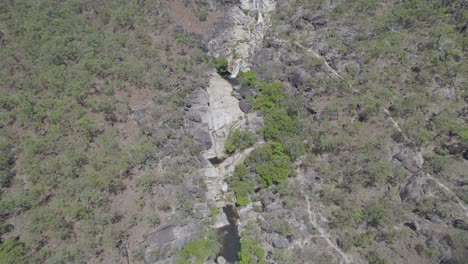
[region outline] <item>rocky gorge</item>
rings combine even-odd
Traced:
[[[417,148],[409,132],[396,121],[393,106],[385,106],[377,96],[365,94],[359,88],[365,81],[350,81],[350,74],[358,74],[365,65],[362,57],[355,53],[339,54],[350,42],[359,38],[353,29],[337,29],[338,33],[329,31],[327,25],[333,23],[322,15],[340,5],[334,2],[322,5],[321,9],[306,12],[304,8],[274,1],[240,1],[223,5],[225,16],[217,27],[213,27],[205,42],[206,52],[213,58],[226,57],[228,74],[222,76],[216,72],[208,72],[209,86],[193,91],[187,98],[185,104],[186,115],[185,128],[203,147],[200,172],[206,185],[206,218],[214,217],[210,228],[220,230],[221,253],[216,263],[235,262],[243,232],[258,239],[260,246],[267,254],[267,263],[280,263],[288,256],[298,263],[392,263],[378,261],[392,254],[385,250],[377,250],[394,234],[404,240],[410,237],[408,245],[399,245],[395,251],[399,252],[397,263],[408,257],[415,263],[424,263],[424,259],[431,258],[441,263],[450,256],[458,258],[466,253],[459,240],[451,246],[443,232],[452,232],[452,226],[462,230],[466,219],[466,201],[448,185],[426,172],[425,157],[431,156],[432,148]],[[363,125],[367,129],[377,132],[371,149],[375,149],[376,166],[364,186],[374,189],[370,192],[356,192],[347,203],[343,197],[357,188],[352,176],[367,173],[367,169],[356,165],[358,173],[348,171],[344,168],[334,168],[335,174],[331,173],[334,162],[342,165],[341,154],[333,154],[334,144],[341,146],[349,144],[352,148],[354,138],[345,135],[327,139],[325,145],[317,147],[321,139],[311,136],[300,143],[316,152],[312,161],[300,154],[296,159],[294,176],[288,180],[287,187],[271,186],[266,190],[256,190],[256,200],[236,209],[236,197],[226,179],[247,156],[266,142],[258,136],[254,145],[230,155],[225,152],[226,140],[233,129],[244,129],[261,133],[265,121],[260,111],[254,109],[242,94],[259,92],[239,84],[235,79],[253,68],[267,81],[281,81],[292,102],[288,110],[301,112],[294,107],[306,109],[305,120],[313,125],[304,128],[305,138],[314,133],[320,133],[325,119],[338,130],[350,130],[353,136],[359,134],[350,127],[367,121],[368,115],[378,116],[379,120]],[[427,214],[431,221],[421,216],[421,210],[413,209],[404,215],[405,221],[399,220],[400,215],[381,215],[380,202],[391,208],[419,206],[434,195],[444,197],[444,203],[455,211],[451,213],[432,212]],[[177,244],[169,253],[180,249],[189,239],[185,237],[178,238],[174,236],[171,244]],[[415,248],[421,252],[421,247],[446,252],[449,256],[426,253],[413,254]],[[334,33],[340,36],[340,50],[325,40]],[[391,178],[386,185],[376,184],[378,175]],[[359,162],[366,164],[373,158],[366,157]],[[209,214],[207,208],[224,213]],[[201,228],[191,228],[191,234],[196,234]],[[354,151],[346,150],[347,155],[354,156]],[[443,231],[432,233],[432,227]],[[339,87],[338,92],[327,85]],[[336,97],[339,103],[330,104]],[[346,95],[350,101],[340,100]],[[276,20],[272,28],[273,13]],[[322,86],[327,86],[329,90],[322,90]],[[358,210],[354,202],[363,208]],[[341,204],[347,204],[341,212]],[[372,250],[380,252],[378,257]]]
[[[205,180],[207,207],[224,212],[217,215],[212,227],[220,230],[222,246],[221,256],[230,262],[238,262],[237,251],[240,250],[238,226],[247,221],[245,217],[249,215],[244,208],[240,215],[235,205],[235,195],[230,191],[224,177],[233,172],[235,167],[258,146],[264,144],[263,140],[259,139],[253,146],[230,155],[225,152],[225,143],[229,133],[235,129],[244,129],[255,132],[262,128],[263,119],[259,113],[253,111],[249,111],[250,107],[240,94],[241,87],[235,79],[239,73],[248,71],[251,67],[251,62],[255,52],[260,46],[267,29],[271,13],[275,7],[274,1],[266,0],[242,0],[239,4],[231,5],[225,12],[228,16],[222,23],[225,28],[212,34],[218,36],[208,41],[207,45],[209,55],[215,57],[227,57],[230,75],[222,77],[216,72],[208,73],[209,85],[204,89],[196,90],[189,95],[186,101],[187,116],[186,128],[201,145],[204,149],[200,156],[202,167],[200,172]],[[177,231],[174,226],[166,226],[154,232],[153,239],[148,240],[150,245],[147,249],[148,255],[144,258],[147,263],[172,261],[166,259],[158,260],[151,257],[151,252],[158,250],[160,255],[160,247],[170,247],[162,255],[178,250],[189,240],[190,236],[181,235],[184,231]],[[192,226],[185,230],[186,234],[196,234],[200,227]],[[252,212],[252,206],[247,206]]]

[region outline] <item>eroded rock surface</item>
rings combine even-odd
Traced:
[[[275,1],[271,0],[240,0],[238,5],[232,5],[226,12],[227,16],[222,26],[213,32],[213,37],[208,43],[209,55],[216,57],[224,56],[228,58],[229,64],[228,70],[231,72],[233,77],[237,76],[239,70],[243,72],[247,71],[252,67],[251,60],[258,47],[260,48],[270,23],[270,13],[275,9],[276,5]]]

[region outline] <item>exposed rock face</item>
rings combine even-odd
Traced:
[[[412,176],[408,181],[406,185],[400,193],[400,197],[402,201],[406,201],[411,200],[417,197],[420,193],[423,186],[425,182],[425,179],[421,176]]]
[[[242,99],[239,103],[239,106],[242,112],[247,113],[248,113],[251,107],[250,105],[247,101],[243,100]]]
[[[227,158],[224,148],[224,144],[230,130],[237,128],[244,128],[254,131],[263,125],[263,119],[254,113],[246,115],[245,113],[250,109],[250,105],[247,106],[243,105],[241,110],[239,101],[232,95],[234,87],[231,84],[216,73],[211,73],[209,85],[205,91],[198,90],[193,92],[187,99],[186,105],[190,105],[187,115],[187,127],[190,132],[201,143],[205,150],[202,154],[203,162],[202,175],[204,175],[207,188],[206,198],[210,207],[223,208],[226,204],[226,197],[228,187],[224,180],[224,176],[228,173],[234,171],[234,166],[253,150],[253,148],[248,149]],[[227,224],[226,219],[218,218],[214,226],[219,227]],[[219,162],[216,167],[209,160]]]
[[[224,142],[230,130],[233,126],[239,126],[244,115],[238,105],[238,100],[231,95],[233,90],[232,85],[217,74],[215,72],[210,79],[209,87],[207,87],[208,103],[207,111],[202,114],[201,115],[202,122],[208,125],[208,129],[212,139],[213,144],[213,148],[209,149],[204,155],[207,159],[215,158],[216,157],[220,159],[224,157]]]
[[[251,107],[245,99],[255,95],[254,91],[240,91],[239,98],[232,96],[234,87],[218,74],[213,72],[206,77],[210,79],[207,89],[199,89],[192,92],[186,99],[184,108],[187,112],[185,123],[185,128],[202,146],[204,150],[200,156],[202,168],[200,172],[204,177],[207,190],[206,194],[207,204],[206,208],[220,208],[225,207],[227,202],[235,202],[235,196],[229,193],[227,185],[223,177],[234,170],[235,165],[242,161],[257,146],[264,143],[260,142],[253,147],[244,150],[226,158],[224,144],[230,130],[237,128],[248,129],[254,131],[263,125],[263,119],[255,113],[248,113]],[[255,49],[261,45],[269,20],[269,13],[275,8],[274,0],[258,0],[218,1],[208,1],[209,9],[225,8],[227,16],[219,27],[213,30],[213,36],[207,46],[210,55],[214,57],[226,56],[229,61],[229,67],[232,77],[236,77],[238,71],[248,71],[251,66],[250,61]],[[190,223],[182,227],[171,225],[161,227],[146,237],[148,245],[144,253],[144,263],[170,263],[175,252],[183,248],[185,244],[198,234],[200,228],[199,224]],[[218,214],[213,225],[214,229],[229,225],[225,214]],[[143,119],[146,113],[133,113],[136,120]],[[169,144],[163,149],[169,156],[173,149]],[[249,217],[254,217],[253,210],[249,210]],[[217,263],[223,263],[225,259],[219,258]],[[278,247],[283,246],[282,241],[278,240]]]
[[[420,152],[416,152],[409,149],[400,144],[400,145],[396,146],[396,150],[394,151],[397,153],[393,155],[393,158],[401,162],[402,166],[411,172],[415,172],[419,171],[422,167],[424,160],[421,153]]]
[[[289,76],[289,81],[291,84],[292,85],[297,88],[298,87],[303,84],[306,79],[311,77],[305,70],[301,69],[300,69]]]
[[[217,258],[217,263],[220,264],[226,264],[226,259],[225,261],[224,257],[220,256]]]
[[[275,248],[283,249],[288,247],[289,243],[287,239],[279,237],[277,237],[273,239],[272,243]]]
[[[226,12],[227,16],[223,24],[218,29],[213,32],[213,37],[208,43],[209,56],[218,57],[224,56],[228,58],[229,64],[228,70],[232,73],[234,78],[237,74],[236,68],[243,72],[248,71],[251,67],[251,60],[257,47],[260,47],[270,22],[270,13],[275,9],[276,3],[272,0],[240,0],[238,5],[234,5],[228,8]],[[220,31],[221,27],[224,30]]]
[[[146,238],[147,243],[149,244],[144,253],[144,262],[148,264],[153,263],[157,263],[164,260],[170,261],[172,258],[166,259],[167,256],[170,256],[179,250],[181,250],[185,244],[189,241],[194,237],[196,237],[201,228],[198,223],[194,223],[183,227],[178,227],[174,225],[165,225],[160,227],[155,231],[147,235]]]
[[[256,91],[249,88],[243,87],[240,90],[239,88],[239,93],[242,99],[246,99],[250,97],[256,97],[257,95]]]

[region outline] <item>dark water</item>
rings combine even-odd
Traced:
[[[240,85],[240,83],[237,78],[231,79],[233,78],[229,78],[229,74],[228,76],[221,76],[226,80],[234,87]]]
[[[237,223],[238,215],[235,208],[231,205],[227,205],[227,206],[223,208],[223,212],[226,214],[229,224],[229,225],[222,227],[218,229],[218,237],[221,244],[221,248],[220,255],[224,257],[228,263],[235,263],[239,261],[237,253],[240,251],[240,237],[238,231]]]

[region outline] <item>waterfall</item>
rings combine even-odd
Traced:
[[[257,24],[263,24],[264,23],[264,19],[260,11],[258,11],[258,19]]]
[[[229,77],[231,79],[235,79],[237,76],[241,68],[242,64],[242,60],[240,58],[238,61],[237,59],[236,65],[234,69]]]

